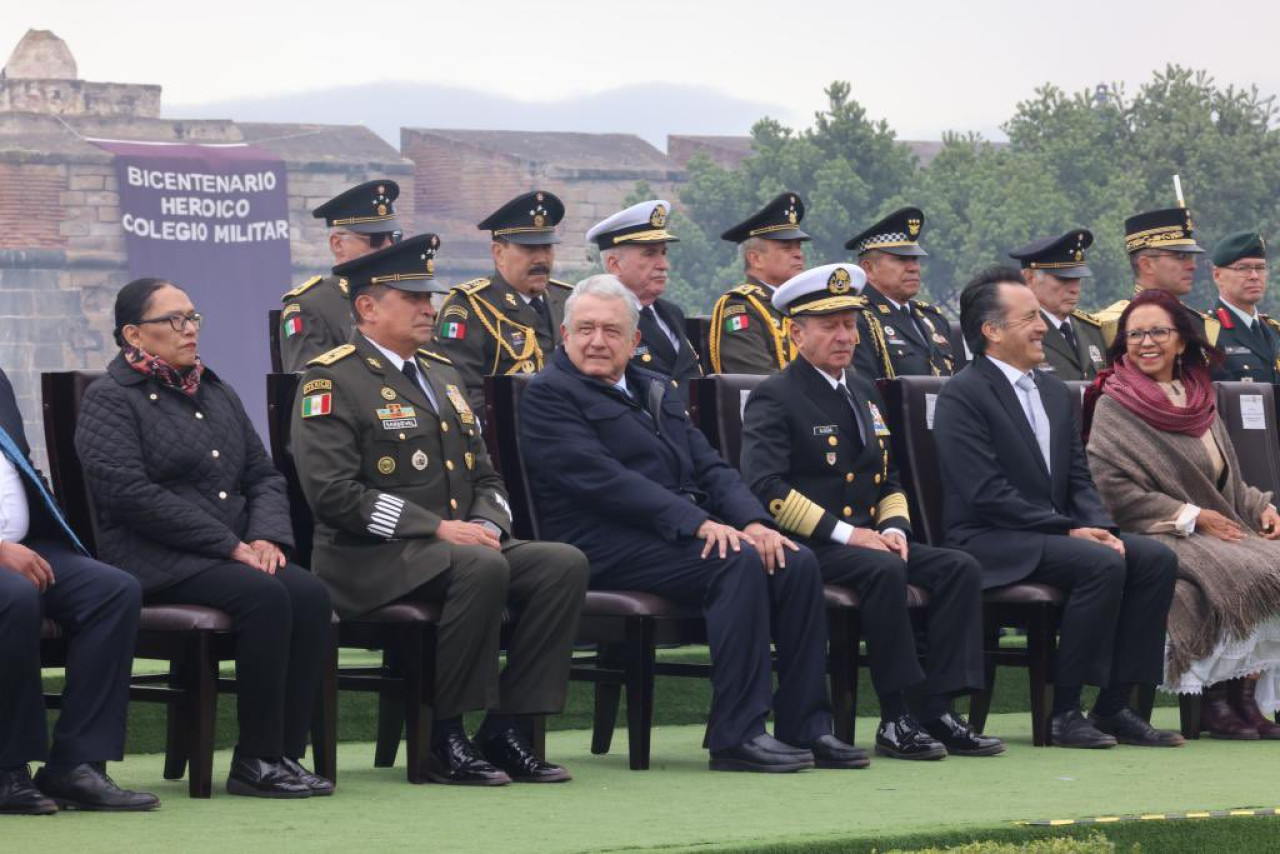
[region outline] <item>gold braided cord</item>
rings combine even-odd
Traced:
[[[744,294],[745,298],[756,310],[764,321],[774,344],[775,356],[780,370],[786,367],[787,363],[785,357],[786,351],[782,324],[776,324],[764,304],[753,294]]]
[[[467,294],[467,299],[484,327],[497,343],[499,350],[504,351],[515,361],[522,361],[534,356],[537,369],[541,371],[543,359],[541,351],[536,340],[536,335],[531,328],[510,321],[493,305],[473,294]],[[517,354],[514,349],[499,333],[503,321],[526,332],[523,352]],[[488,308],[493,315],[497,325],[495,326],[485,314],[484,308]],[[494,369],[496,373],[496,359]]]
[[[728,303],[729,295],[725,294],[718,299],[713,309],[709,339],[710,361],[714,373],[718,374],[722,372],[720,351],[721,337],[723,331],[724,311]]]
[[[863,309],[863,314],[867,321],[873,345],[880,355],[885,372],[885,379],[893,379],[896,375],[888,352],[886,343],[880,323],[871,308]]]
[[[900,492],[895,492],[881,499],[877,505],[877,516],[879,520],[895,518],[902,518],[910,520],[908,505],[905,495]]]

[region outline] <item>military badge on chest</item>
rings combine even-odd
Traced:
[[[460,389],[456,384],[446,384],[446,395],[458,414],[461,423],[469,425],[475,423],[475,416]]]
[[[376,412],[384,430],[394,430],[418,428],[415,409],[411,406],[392,403],[385,408],[378,408]]]
[[[429,462],[427,454],[421,450],[416,450],[411,458],[411,464],[413,468],[419,471],[425,470],[428,466]]]
[[[633,358],[639,358],[643,363],[648,363],[652,361],[652,356],[647,345],[640,345],[635,348]]]

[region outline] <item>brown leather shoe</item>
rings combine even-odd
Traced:
[[[1206,687],[1201,701],[1201,726],[1213,738],[1236,740],[1256,740],[1260,738],[1258,730],[1240,718],[1232,708],[1228,698],[1228,682],[1221,682]]]
[[[1280,739],[1280,727],[1263,713],[1257,705],[1255,697],[1257,680],[1249,678],[1240,678],[1229,683],[1228,696],[1230,705],[1240,719],[1258,731],[1261,739]]]

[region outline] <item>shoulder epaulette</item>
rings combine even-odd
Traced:
[[[1077,309],[1072,311],[1071,316],[1088,324],[1099,328],[1102,326],[1102,322],[1098,317]]]
[[[1260,319],[1265,323],[1280,332],[1280,321],[1267,315],[1268,314],[1259,313]]]
[[[1095,319],[1104,324],[1117,319],[1129,305],[1130,300],[1120,300],[1096,312],[1093,316]]]
[[[940,308],[930,303],[918,300],[912,300],[912,303],[917,307],[923,310],[940,316],[942,313]]]
[[[743,285],[730,289],[729,293],[734,293],[744,295],[758,296],[765,295],[763,289],[758,286],[751,283],[744,283]]]
[[[454,286],[453,290],[459,290],[468,294],[475,294],[486,288],[492,284],[491,280],[484,277],[479,278],[467,281]]]
[[[321,355],[310,360],[307,364],[310,365],[329,366],[354,353],[356,349],[354,345],[348,343],[339,346]]]
[[[566,289],[572,289],[574,285],[561,281],[553,279],[548,279],[549,283]]]
[[[317,275],[307,280],[297,287],[284,294],[281,298],[282,302],[295,298],[299,296],[322,281],[324,277]]]
[[[418,351],[419,354],[430,358],[445,364],[453,365],[453,363],[450,359],[442,355],[432,351],[420,348]]]

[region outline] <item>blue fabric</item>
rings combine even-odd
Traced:
[[[22,452],[7,431],[0,427],[0,449],[41,497],[46,508],[78,551],[88,556],[88,551],[67,522],[60,508]]]

